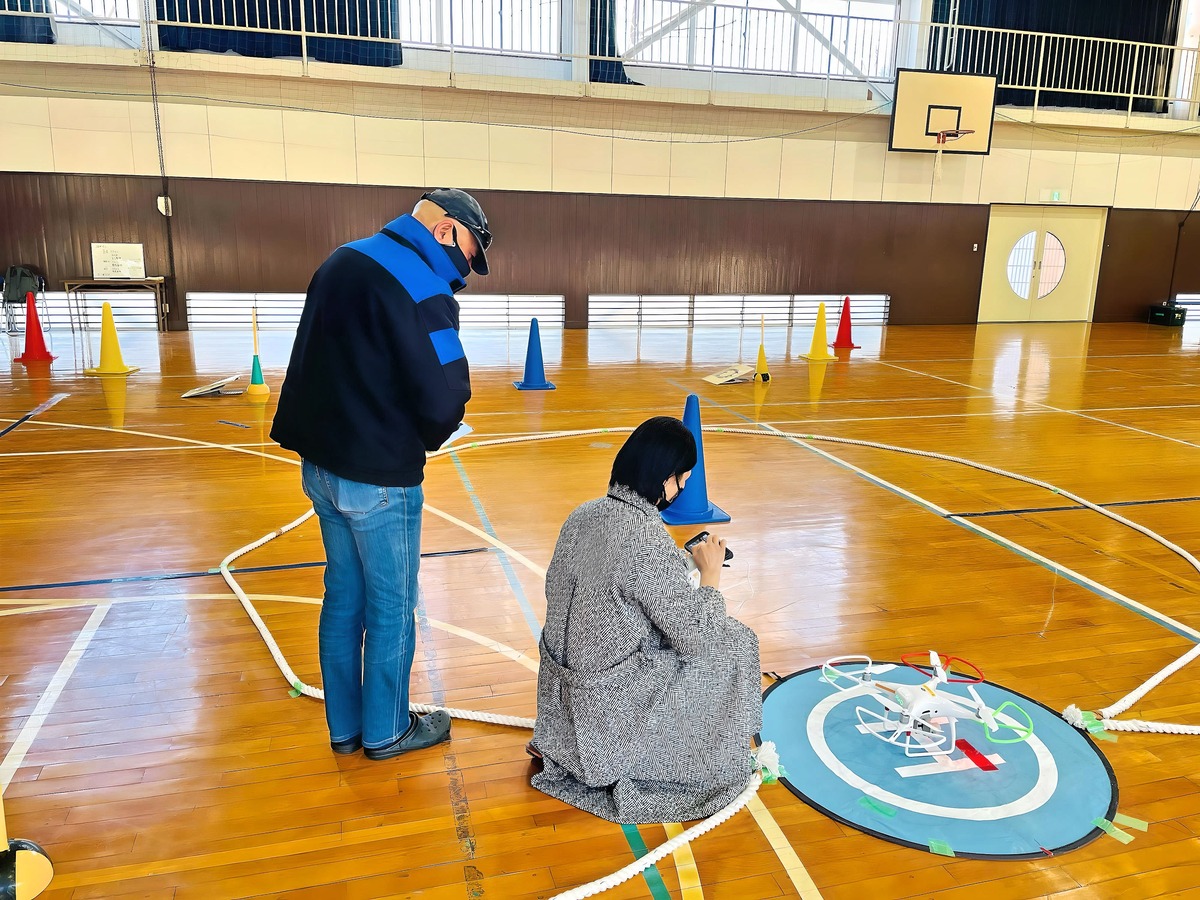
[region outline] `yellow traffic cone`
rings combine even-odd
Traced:
[[[809,354],[802,354],[802,357],[812,362],[824,362],[836,359],[835,355],[831,353],[827,345],[827,333],[825,303],[820,303]]]
[[[104,302],[102,308],[102,323],[101,334],[100,363],[98,367],[84,370],[84,374],[90,376],[113,375],[127,375],[138,371],[138,367],[126,366],[123,360],[111,307],[108,302]]]
[[[771,378],[768,368],[764,345],[760,344],[754,376],[755,381],[769,382]]]
[[[760,318],[760,344],[754,376],[754,381],[769,382],[771,377],[768,368],[765,350],[765,316]]]

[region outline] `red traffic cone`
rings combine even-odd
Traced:
[[[25,351],[21,356],[15,357],[16,362],[26,363],[51,361],[56,358],[48,352],[37,313],[34,294],[28,291],[26,298]]]
[[[853,343],[851,333],[850,300],[847,296],[844,301],[835,341],[831,346],[836,349],[856,349],[860,346]]]

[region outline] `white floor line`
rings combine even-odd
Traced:
[[[182,446],[141,447],[36,451],[0,453],[0,458],[19,457],[64,456],[73,455],[108,454],[135,453],[140,452],[164,452],[203,449],[208,448],[186,445]],[[250,448],[254,447],[275,446],[272,442],[255,442],[219,445],[223,449]]]
[[[111,607],[107,602],[94,610],[77,637],[3,761],[0,765],[0,793],[7,789],[52,709]]]

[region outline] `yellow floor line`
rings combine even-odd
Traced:
[[[750,800],[747,806],[787,873],[793,885],[803,900],[820,900],[822,895],[773,816],[756,793]]]
[[[674,852],[674,856],[677,874],[682,894],[682,900],[703,900],[704,896],[698,869],[690,845],[685,843]],[[668,839],[674,838],[685,831],[680,823],[665,823],[664,826]]]

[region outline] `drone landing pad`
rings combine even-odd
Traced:
[[[881,712],[881,705],[863,689],[840,692],[824,680],[819,666],[794,673],[771,687],[764,697],[762,740],[775,741],[786,775],[781,781],[800,799],[838,821],[885,840],[934,852],[979,859],[1025,859],[1082,847],[1103,833],[1092,821],[1098,818],[1111,820],[1117,808],[1117,787],[1110,765],[1091,739],[1062,720],[1053,710],[1008,689],[986,682],[975,687],[992,710],[1009,700],[1025,710],[1033,720],[1033,734],[1026,742],[1002,744],[990,743],[984,726],[967,719],[957,721],[958,748],[947,757],[907,756],[902,746],[891,745],[866,732],[855,713],[858,706]],[[894,684],[920,684],[929,677],[899,664],[876,678]],[[939,688],[970,702],[962,685],[952,684]],[[979,766],[980,756],[995,765],[992,769]],[[1001,729],[1005,739],[1014,733]]]

